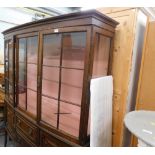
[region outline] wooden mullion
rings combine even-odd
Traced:
[[[59,34],[61,35],[61,47],[60,58],[60,62],[59,75],[59,84],[58,97],[58,106],[57,119],[57,129],[59,129],[59,123],[60,115],[59,117],[60,109],[60,97],[61,93],[60,95],[61,91],[61,82],[62,72],[61,74],[62,68],[62,59],[63,45],[63,33]]]
[[[84,145],[87,139],[87,128],[88,124],[87,121],[88,123],[89,106],[89,99],[90,97],[88,92],[89,90],[89,85],[90,87],[89,82],[90,80],[89,71],[91,67],[91,56],[93,49],[93,39],[92,37],[93,31],[92,27],[89,27],[89,29],[87,29],[86,34],[86,47],[84,63],[85,68],[83,78],[83,87],[82,91],[81,108],[80,120],[79,137],[79,141],[81,145]]]
[[[18,96],[19,92],[18,86],[19,78],[19,39],[16,38],[16,105],[15,105],[16,107],[19,103],[19,99],[18,101],[19,98],[19,94]]]
[[[26,75],[25,73],[25,79],[26,83],[25,81],[26,85],[26,112],[27,110],[27,38],[25,38],[26,40],[26,51],[25,49],[26,53],[25,55],[26,55],[25,66],[26,72],[25,70]]]
[[[40,33],[38,35],[38,62],[37,67],[38,65],[37,70],[37,74],[38,74],[37,78],[38,76],[37,83],[37,122],[39,123],[41,119],[41,113],[42,109],[41,111],[42,97],[42,68],[43,64],[42,66],[43,62],[43,35],[44,34]]]

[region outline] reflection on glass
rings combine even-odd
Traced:
[[[26,60],[26,38],[22,38],[20,39],[19,40],[19,62],[24,62],[25,64]]]
[[[51,99],[47,97],[42,96],[42,100],[41,113],[41,120],[49,124],[49,125],[53,125],[51,126],[57,127],[57,119],[58,105],[58,101],[53,99]]]
[[[9,97],[12,101],[13,99],[13,88],[12,83],[11,85],[9,81]]]
[[[8,62],[9,61],[5,62],[5,76],[7,79],[9,75],[8,74]]]
[[[84,59],[86,47],[86,32],[75,32],[73,33],[64,33],[63,36],[63,50],[62,65],[63,67],[76,68],[82,68],[83,70],[84,66]]]
[[[96,77],[105,76],[107,75],[108,67],[109,56],[110,44],[110,38],[105,36],[101,35],[98,34],[96,38],[97,41],[95,42],[97,43],[95,49],[94,55],[93,70],[93,75],[94,79]]]
[[[80,105],[81,105],[82,92],[83,78],[83,70],[67,69],[62,68],[62,72],[61,87],[60,99],[66,101]]]
[[[61,34],[47,34],[49,35],[44,35],[43,40],[43,65],[52,66],[59,66],[60,64],[60,60],[61,44]]]
[[[79,132],[80,116],[80,107],[70,104],[64,102],[60,102],[60,111],[59,118],[60,116],[59,120],[60,118],[59,123],[59,129],[73,136],[77,137],[79,136]]]
[[[8,61],[8,41],[5,41],[5,61]]]
[[[19,86],[18,87],[18,107],[19,107],[26,110],[26,88]]]
[[[13,43],[10,41],[9,40],[8,46],[9,50],[8,48],[9,52],[9,81],[13,82]]]
[[[37,58],[38,48],[38,44],[37,46],[38,42],[38,37],[36,36],[32,37],[28,37],[27,40],[27,63],[37,63]]]

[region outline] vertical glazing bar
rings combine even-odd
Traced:
[[[26,56],[25,63],[25,82],[24,86],[26,90],[26,109],[25,109],[27,112],[27,37],[26,39],[26,47],[24,48],[26,48],[25,52],[26,50],[25,58]]]
[[[63,33],[61,33],[61,47],[60,58],[60,62],[59,75],[59,85],[58,98],[58,106],[57,119],[57,129],[59,129],[59,120],[60,106],[60,99],[61,85],[61,71],[62,63],[62,59],[63,45]]]

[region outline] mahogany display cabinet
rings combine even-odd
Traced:
[[[91,11],[72,13],[28,23],[14,27],[3,32],[5,40],[5,94],[6,116],[6,128],[8,135],[22,146],[89,146],[90,135],[89,124],[90,120],[89,116],[90,94],[90,79],[107,75],[111,56],[110,53],[112,47],[115,28],[118,23],[110,18],[92,9]]]

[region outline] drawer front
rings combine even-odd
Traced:
[[[17,141],[16,146],[21,147],[33,147],[31,146],[35,147],[36,145],[28,140],[29,139],[25,139],[27,138],[21,135],[23,134],[17,134],[16,143]]]
[[[37,143],[37,139],[38,131],[37,127],[35,126],[31,123],[25,120],[25,119],[18,116],[16,116],[16,124],[17,132],[19,131],[21,132],[17,134],[20,134],[21,133],[30,140],[35,143]]]
[[[41,137],[40,135],[41,140],[40,143],[41,141],[41,146],[46,147],[70,147],[71,145],[67,143],[63,142],[65,141],[60,140],[53,136],[49,134],[42,131],[41,132]]]
[[[15,115],[14,117],[14,112],[12,108],[8,106],[7,107],[7,127],[10,132],[11,133],[15,131],[14,125],[15,123],[14,119]]]

